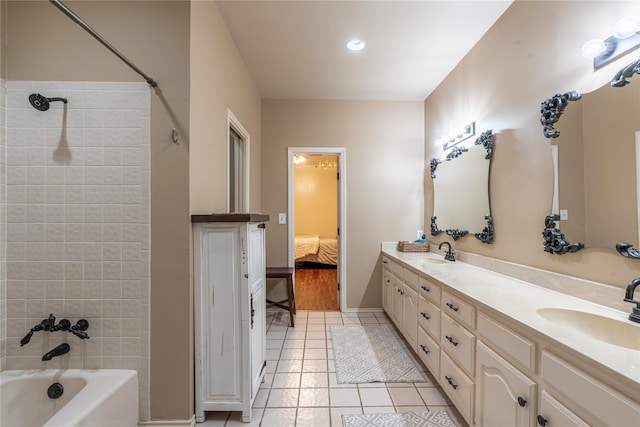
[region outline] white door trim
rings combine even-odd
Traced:
[[[244,163],[243,161],[244,174],[243,178],[244,182],[242,183],[244,194],[243,193],[244,211],[248,212],[252,211],[249,205],[250,201],[250,134],[229,108],[228,110],[227,123],[227,136],[226,140],[227,148],[227,165],[229,165],[230,159],[229,143],[230,137],[230,129],[232,128],[244,141]],[[229,193],[229,187],[232,177],[231,178],[229,169],[227,166],[227,182],[226,191]],[[229,194],[227,194],[227,207],[226,211],[229,212],[230,208],[229,203]]]
[[[340,285],[339,298],[339,305],[340,311],[347,311],[346,297],[347,293],[346,268],[347,229],[346,212],[346,187],[347,189],[346,181],[347,177],[346,168],[346,147],[288,147],[288,214],[289,218],[288,225],[288,267],[295,267],[293,246],[294,242],[294,179],[294,154],[313,154],[334,155],[338,155],[338,171],[340,172],[338,202],[339,206],[338,223],[340,234],[338,241],[338,270],[339,274],[338,281]]]

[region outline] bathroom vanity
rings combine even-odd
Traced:
[[[497,427],[502,426],[640,426],[640,325],[627,320],[629,314],[459,261],[449,262],[434,253],[403,253],[392,249],[393,245],[383,244],[382,257],[382,306],[413,350],[421,359],[468,423],[473,426]]]
[[[266,296],[265,223],[270,217],[262,214],[212,214],[208,215],[192,215],[194,252],[194,318],[195,348],[195,407],[196,422],[204,421],[206,411],[242,411],[242,421],[251,422],[251,406],[265,374],[266,362]]]

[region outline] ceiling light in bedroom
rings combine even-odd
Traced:
[[[333,169],[338,167],[337,162],[333,161],[325,160],[326,161],[321,161],[316,164],[316,168],[329,169]]]
[[[299,154],[295,154],[294,157],[293,161],[295,165],[300,165],[306,161],[304,160],[306,160],[304,156]]]

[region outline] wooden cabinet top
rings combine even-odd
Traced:
[[[264,222],[269,221],[269,215],[257,213],[214,213],[210,214],[195,214],[191,215],[191,223],[197,223],[222,222]]]

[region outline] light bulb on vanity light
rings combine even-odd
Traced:
[[[619,39],[627,39],[640,32],[640,16],[628,16],[621,19],[614,25],[613,30],[613,36]]]
[[[605,52],[607,48],[604,40],[596,38],[597,39],[592,39],[588,41],[583,45],[582,50],[582,56],[589,59],[595,58]]]

